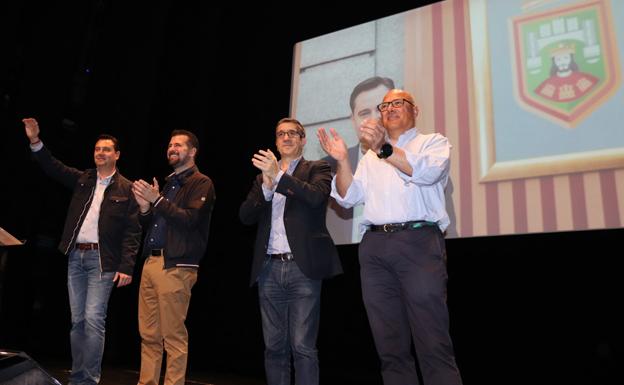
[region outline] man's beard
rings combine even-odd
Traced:
[[[171,156],[168,156],[168,159],[170,166],[175,167],[177,167],[185,165],[188,161],[189,158],[187,157],[182,157],[178,154],[174,154],[177,155],[177,158],[173,159],[172,160]]]

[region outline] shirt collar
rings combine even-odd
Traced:
[[[403,146],[410,141],[415,138],[418,134],[418,130],[414,127],[412,127],[401,134],[398,139],[396,145],[399,146]]]
[[[177,179],[180,185],[183,185],[189,177],[193,174],[198,171],[198,169],[196,165],[195,165],[190,168],[185,170],[178,174],[175,173],[175,172],[166,177],[166,181],[168,181],[171,179]]]
[[[103,178],[96,172],[97,183],[102,183],[100,184],[106,185],[110,184],[111,181],[114,175],[116,174],[117,170],[115,169],[112,174],[104,178]]]
[[[286,172],[288,175],[292,174],[303,156],[299,156],[299,157],[290,162],[288,169]],[[279,164],[281,166],[281,161],[280,159]],[[281,167],[279,168],[281,169]]]

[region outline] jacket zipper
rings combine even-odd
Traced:
[[[76,224],[72,234],[72,236],[66,250],[65,249],[65,254],[67,255],[74,241],[78,227],[81,222],[81,220],[86,211],[87,207],[89,207],[92,200],[94,194],[95,186],[92,189],[91,194],[88,200],[85,204]]]
[[[111,178],[110,182],[109,183],[106,187],[103,193],[103,198],[101,203],[100,204],[100,213],[98,217],[98,226],[97,230],[98,236],[98,242],[99,244],[100,236],[99,230],[100,228],[100,224],[99,224],[102,212],[101,208],[104,203],[106,200],[106,193],[109,188],[114,182],[115,181]],[[98,255],[100,271],[100,281],[102,278],[103,271],[102,264],[102,255],[100,250],[98,247]]]

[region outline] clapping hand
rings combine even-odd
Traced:
[[[360,132],[360,141],[363,148],[370,149],[377,153],[380,149],[382,145],[386,142],[386,132],[385,128],[381,125],[378,119],[372,119],[370,118],[363,121],[359,128]]]
[[[331,136],[327,134],[324,128],[318,128],[317,135],[321,146],[326,153],[337,161],[348,159],[348,150],[346,144],[334,128],[329,128]]]
[[[273,152],[269,149],[265,150],[259,150],[258,153],[254,154],[252,160],[253,165],[257,168],[262,171],[263,184],[268,188],[272,188],[275,179],[279,171],[278,162],[276,157]]]

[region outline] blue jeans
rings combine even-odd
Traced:
[[[316,343],[319,328],[320,308],[320,298],[322,281],[309,279],[301,271],[294,261],[285,262],[273,260],[267,260],[267,264],[258,279],[259,291],[259,298],[265,347],[265,369],[268,385],[290,385],[290,373],[291,353],[294,359],[295,379],[296,385],[317,385],[319,381],[319,370]]]
[[[104,349],[105,335],[105,322],[108,302],[113,286],[114,272],[101,272],[99,254],[98,250],[81,250],[75,249],[69,254],[68,273],[68,287],[72,324],[70,335],[72,358],[72,370],[69,378],[70,384],[97,384],[100,379],[102,358]]]

